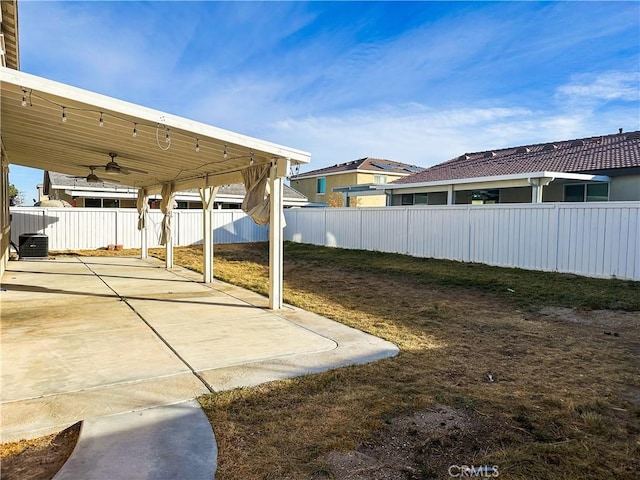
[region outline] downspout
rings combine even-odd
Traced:
[[[535,179],[529,178],[527,179],[528,185],[532,187],[532,204],[542,203],[543,191],[543,187],[548,185],[555,180],[555,177],[539,177]],[[537,182],[532,181],[537,179]]]

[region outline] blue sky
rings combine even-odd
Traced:
[[[19,5],[21,67],[23,71],[253,136],[312,152],[312,162],[304,171],[369,156],[380,157],[429,167],[465,152],[551,141],[640,129],[640,2],[97,2],[41,2],[22,0]],[[13,165],[9,179],[25,194],[26,205],[36,196],[35,185],[42,181],[42,172]]]

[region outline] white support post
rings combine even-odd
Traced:
[[[455,202],[454,191],[454,187],[453,185],[449,185],[447,189],[447,205],[453,205]]]
[[[532,203],[536,204],[538,203],[542,203],[543,186],[541,181],[539,179],[537,183],[532,184]]]
[[[173,238],[173,232],[168,239],[165,246],[165,269],[169,269],[173,268],[174,264]],[[173,212],[170,212],[169,215],[173,216]]]
[[[200,189],[200,196],[202,201],[203,215],[203,283],[211,283],[213,280],[213,237],[212,233],[213,227],[212,217],[213,213],[212,209],[215,197],[217,193],[218,187],[207,187],[205,179],[205,187]]]
[[[270,215],[269,238],[269,308],[275,310],[281,309],[283,304],[283,224],[282,220],[283,216],[283,178],[288,170],[286,159],[276,159],[272,165],[270,175]]]
[[[543,177],[541,178],[528,179],[528,182],[531,187],[532,191],[532,197],[531,204],[538,204],[543,202],[543,188],[555,179],[552,177]]]
[[[141,238],[141,259],[148,259],[148,250],[147,227],[147,223],[148,219],[147,216],[147,212],[143,213],[144,217],[144,227],[140,230]]]

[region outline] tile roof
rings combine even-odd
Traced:
[[[319,169],[298,174],[291,177],[293,180],[302,178],[320,176],[328,174],[338,173],[352,171],[378,171],[384,173],[404,175],[409,175],[423,170],[423,167],[403,163],[390,160],[368,157]]]
[[[398,184],[418,183],[469,178],[476,178],[546,171],[572,173],[596,173],[625,168],[640,167],[640,131],[562,141],[550,143],[507,148],[498,150],[465,154],[410,176],[401,178],[391,183]]]
[[[124,186],[106,181],[97,183],[88,183],[84,177],[76,177],[56,172],[49,171],[48,173],[51,184],[58,187],[72,187],[95,188],[97,192],[102,188],[116,189],[125,192],[137,192],[137,188],[134,187]],[[246,190],[243,184],[221,185],[217,194],[224,195],[235,195],[240,197],[244,197]],[[283,198],[290,200],[296,199],[303,200],[308,200],[304,195],[291,187],[285,184],[283,194]],[[197,193],[197,189],[192,189],[187,192]]]

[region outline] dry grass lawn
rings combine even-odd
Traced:
[[[419,432],[419,441],[408,444],[413,461],[400,478],[449,478],[448,465],[497,465],[502,478],[526,479],[591,478],[631,478],[640,471],[640,284],[434,260],[379,253],[330,249],[298,244],[285,244],[285,301],[392,341],[402,349],[397,358],[266,385],[206,396],[200,400],[213,424],[220,447],[218,479],[277,478],[331,478],[327,453],[363,451],[389,439],[388,428],[396,418],[447,406],[468,417],[473,426],[447,431]],[[216,247],[215,277],[263,293],[267,292],[268,256],[266,244],[226,245]],[[200,248],[182,248],[176,256],[180,264],[199,270]]]
[[[450,478],[449,465],[498,466],[501,479],[569,479],[636,478],[640,469],[640,283],[518,270],[370,252],[341,250],[289,243],[285,245],[285,301],[395,342],[402,351],[396,358],[199,398],[214,428],[219,446],[218,480],[335,478],[354,479]],[[268,282],[268,253],[266,244],[216,245],[214,272],[217,278],[265,294]],[[175,250],[175,263],[197,270],[201,268],[201,247],[182,247]],[[163,249],[151,251],[162,258]]]

